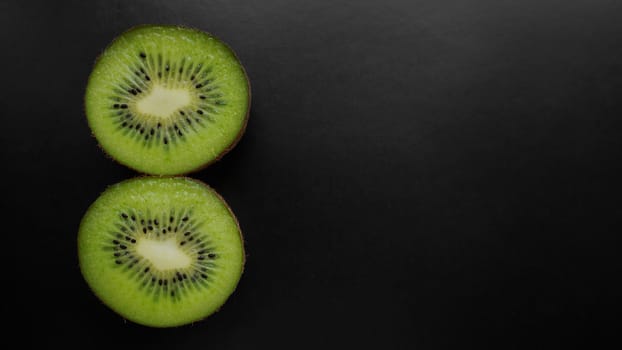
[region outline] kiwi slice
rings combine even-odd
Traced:
[[[124,181],[108,188],[90,207],[84,216],[80,225],[78,237],[78,252],[81,271],[90,288],[105,304],[128,320],[151,327],[169,327],[182,325],[205,318],[220,308],[236,287],[242,273],[245,258],[242,237],[236,218],[222,198],[213,190],[199,181],[181,177],[144,177]]]
[[[127,31],[114,40],[99,57],[89,78],[85,98],[85,107],[89,126],[100,145],[110,156],[126,166],[148,174],[167,175],[182,174],[197,170],[218,159],[235,145],[243,133],[248,117],[250,102],[250,88],[246,73],[233,51],[225,44],[211,35],[198,30],[173,26],[141,26]]]

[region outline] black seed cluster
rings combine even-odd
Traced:
[[[132,279],[137,281],[137,288],[156,297],[165,296],[174,300],[178,300],[193,289],[200,289],[208,287],[217,269],[218,254],[212,245],[208,234],[201,230],[202,223],[192,218],[192,210],[178,212],[172,211],[155,215],[133,210],[127,210],[119,213],[119,219],[109,234],[109,239],[102,248],[111,252],[111,258],[115,266],[121,269]],[[135,247],[141,238],[156,240],[175,238],[180,248],[194,260],[189,268],[160,271],[149,261],[138,254]]]
[[[157,144],[174,145],[185,140],[185,136],[191,133],[197,133],[209,123],[213,123],[220,112],[227,104],[212,73],[212,68],[199,63],[184,60],[176,61],[162,55],[141,51],[137,55],[137,61],[128,66],[128,75],[122,78],[111,91],[110,98],[110,116],[115,120],[118,130],[124,134],[147,147]],[[137,116],[138,112],[130,107],[132,103],[147,95],[154,84],[170,87],[176,87],[185,86],[198,96],[198,104],[183,108],[174,113],[173,118],[166,121],[164,125],[155,118],[147,116]]]

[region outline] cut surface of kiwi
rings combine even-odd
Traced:
[[[110,156],[126,166],[148,174],[173,175],[186,173],[197,170],[218,159],[235,145],[245,129],[250,105],[250,87],[245,71],[233,51],[225,44],[211,35],[195,29],[171,26],[152,26],[138,26],[122,34],[109,45],[97,60],[87,84],[85,99],[85,110],[90,128],[101,146]]]
[[[124,181],[108,188],[88,209],[81,222],[78,235],[78,253],[81,272],[93,292],[109,307],[125,318],[136,323],[154,327],[168,327],[179,326],[203,319],[219,309],[235,289],[243,271],[244,261],[243,241],[237,220],[223,199],[213,190],[203,183],[188,178],[154,177],[144,177]]]

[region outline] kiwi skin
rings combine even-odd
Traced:
[[[246,259],[246,254],[244,237],[238,220],[231,208],[221,195],[215,190],[204,182],[196,179],[182,176],[158,176],[142,175],[129,179],[125,180],[117,184],[108,186],[102,193],[109,188],[124,182],[141,179],[150,178],[156,178],[160,179],[169,178],[175,178],[188,180],[198,184],[204,187],[222,201],[222,202],[234,220],[240,234],[240,238],[242,251],[242,261],[240,273],[241,277],[245,271]],[[201,322],[220,310],[226,302],[226,299],[223,305],[201,319],[198,319],[190,323],[170,326],[146,325],[141,325],[144,326],[154,328],[177,328],[196,323]],[[104,304],[110,310],[122,317],[120,313],[117,312],[104,302],[94,289],[91,288],[85,280],[85,282],[91,291],[96,296],[100,303]],[[81,271],[82,269],[78,254],[74,257],[78,260],[78,265]],[[238,283],[227,299],[231,297],[239,285],[239,281]],[[83,222],[81,222],[78,228],[78,232],[81,232]],[[85,213],[90,210],[95,201],[86,209]],[[76,242],[77,246],[79,246],[79,237]],[[131,323],[140,324],[133,321],[129,320]],[[127,319],[123,317],[124,321],[128,321]],[[79,253],[79,249],[75,251]]]
[[[103,52],[111,46],[122,35],[133,31],[139,29],[147,27],[156,26],[185,29],[201,33],[206,34],[217,40],[228,49],[240,64],[241,69],[246,79],[248,90],[248,104],[242,126],[235,138],[227,148],[226,148],[212,160],[195,168],[182,172],[176,175],[183,175],[197,172],[204,169],[218,161],[235,147],[239,142],[246,130],[250,113],[252,98],[250,79],[244,66],[235,51],[224,41],[208,32],[192,27],[181,25],[159,24],[139,24],[131,27],[115,37],[96,58],[92,65],[91,71],[93,70],[101,58]],[[137,172],[142,173],[142,171],[130,165],[115,158],[104,149],[93,133],[88,118],[82,118],[87,120],[87,127],[91,130],[90,134],[95,139],[97,144],[101,151],[105,154],[106,158],[113,160]],[[83,113],[86,117],[86,93],[83,98]],[[91,77],[90,76],[85,85],[85,89],[89,85]]]

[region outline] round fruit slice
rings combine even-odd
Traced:
[[[245,71],[232,50],[222,42],[206,33],[193,29],[169,26],[143,26],[129,30],[114,40],[98,59],[90,76],[86,90],[85,107],[89,126],[103,149],[113,158],[125,165],[145,173],[163,175],[181,174],[197,170],[216,160],[233,147],[244,131],[250,106],[250,87]]]
[[[146,177],[128,180],[109,187],[90,207],[81,222],[78,237],[78,249],[81,272],[94,293],[109,307],[127,319],[140,324],[156,327],[168,327],[181,325],[202,319],[216,311],[226,300],[235,289],[243,271],[244,259],[243,241],[237,220],[221,197],[205,184],[188,178],[157,178]]]

